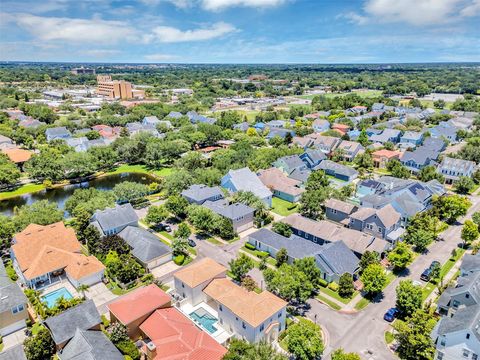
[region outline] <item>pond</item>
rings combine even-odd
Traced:
[[[154,179],[148,175],[139,173],[123,173],[119,174],[115,174],[91,180],[91,181],[82,183],[67,185],[63,187],[56,188],[49,190],[43,190],[39,192],[27,194],[12,198],[3,200],[0,201],[0,214],[3,215],[9,216],[13,215],[14,208],[24,205],[29,205],[40,200],[48,200],[51,202],[55,202],[60,209],[64,209],[64,205],[66,201],[73,193],[76,189],[81,188],[95,187],[96,189],[103,190],[112,190],[116,184],[126,181],[148,184],[154,182]]]

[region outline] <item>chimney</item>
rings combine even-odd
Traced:
[[[152,341],[150,340],[149,340],[145,342],[146,348],[146,355],[147,359],[154,359],[156,356],[156,347]]]

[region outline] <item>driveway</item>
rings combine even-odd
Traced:
[[[480,198],[471,197],[472,204],[465,218],[460,219],[460,223],[449,227],[442,235],[443,241],[436,242],[430,246],[428,253],[418,256],[405,273],[387,286],[383,292],[383,298],[367,306],[363,311],[353,314],[343,314],[333,310],[313,299],[309,300],[311,308],[306,315],[313,320],[317,314],[317,322],[322,325],[329,338],[329,347],[324,351],[327,355],[333,350],[341,347],[349,352],[353,351],[361,354],[363,358],[379,360],[397,359],[388,349],[384,341],[384,332],[390,328],[389,324],[383,320],[383,314],[391,307],[395,307],[396,295],[395,290],[400,281],[406,279],[419,280],[422,272],[434,260],[444,263],[449,259],[452,252],[462,242],[460,236],[463,220],[470,218],[475,211],[480,211]]]
[[[104,305],[113,300],[118,296],[115,295],[107,288],[105,284],[101,283],[93,285],[86,290],[85,293],[86,298],[93,300],[97,308],[101,314],[105,313],[107,311]]]
[[[24,330],[27,328],[24,328],[8,335],[3,337],[4,350],[13,347],[17,345],[22,344],[26,337]]]

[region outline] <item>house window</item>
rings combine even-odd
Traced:
[[[458,300],[454,300],[453,302],[453,306],[454,308],[458,308],[458,307],[460,304]]]
[[[242,328],[245,329],[246,329],[246,327],[245,322],[242,322]]]
[[[219,310],[222,311],[223,311],[223,308],[221,304],[219,306]]]
[[[182,282],[182,288],[184,288],[184,284]]]
[[[238,317],[236,317],[236,321],[238,321]]]
[[[260,327],[259,331],[260,330],[261,333],[264,329],[264,325],[263,323]]]
[[[465,298],[467,298],[467,299],[471,296],[468,294],[469,293],[465,294]]]
[[[278,313],[277,317],[280,318],[282,315],[282,313]]]
[[[437,360],[443,360],[443,358],[444,354],[440,352],[438,352],[437,356]]]
[[[337,210],[336,209],[332,209],[332,213],[335,214],[337,213]]]
[[[444,338],[442,338],[440,342],[441,346],[445,346],[446,342],[446,339]]]
[[[463,349],[463,353],[462,354],[464,358],[468,358],[470,353],[470,351],[466,349]]]
[[[22,304],[18,305],[17,306],[12,308],[12,313],[15,314],[24,310],[24,305]]]
[[[478,355],[474,353],[472,355],[472,360],[477,360],[478,359]]]
[[[470,338],[470,334],[468,332],[466,335],[466,339],[469,339]]]

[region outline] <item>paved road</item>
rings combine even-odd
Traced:
[[[326,354],[337,348],[341,347],[348,351],[358,352],[364,359],[387,360],[396,358],[387,348],[384,342],[384,333],[390,326],[382,318],[387,309],[394,306],[396,298],[395,290],[400,281],[408,278],[419,280],[422,272],[434,259],[443,263],[448,260],[453,250],[462,242],[460,236],[461,224],[448,227],[442,236],[446,241],[436,242],[430,247],[428,253],[417,257],[409,268],[409,272],[394,280],[383,292],[383,299],[379,302],[370,304],[365,310],[354,314],[342,314],[332,310],[325,305],[313,299],[309,301],[311,308],[307,315],[313,320],[317,314],[317,321],[325,329],[329,344]],[[480,198],[471,198],[473,205],[469,210],[466,217],[470,217],[475,211],[480,211]]]

